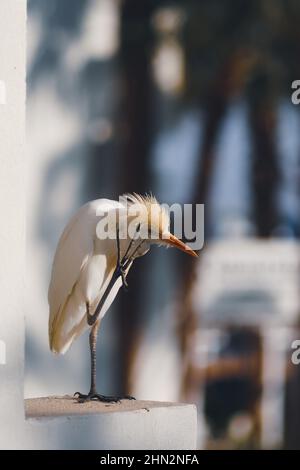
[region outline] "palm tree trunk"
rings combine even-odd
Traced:
[[[204,137],[203,145],[199,154],[199,160],[198,171],[196,179],[196,186],[193,198],[193,204],[200,203],[205,204],[205,226],[209,227],[209,204],[208,199],[215,163],[215,146],[218,134],[226,112],[228,104],[228,96],[220,93],[217,86],[209,100],[209,106],[206,111]],[[194,311],[191,300],[192,289],[196,273],[196,269],[201,259],[196,263],[195,261],[186,257],[181,267],[182,277],[182,299],[178,313],[177,326],[180,348],[182,357],[183,371],[181,389],[181,393],[183,400],[187,398],[193,380],[191,370],[191,364],[189,360],[190,354],[190,343],[193,333],[196,329],[198,324],[198,316]],[[205,237],[207,236],[207,231]]]
[[[279,177],[278,159],[275,138],[276,116],[276,111],[273,105],[264,100],[257,102],[255,100],[250,102],[249,113],[249,120],[252,133],[253,150],[252,165],[253,201],[253,213],[258,237],[269,237],[276,226],[278,219],[276,195],[276,191],[278,187]]]
[[[119,182],[119,193],[132,192],[144,193],[151,190],[151,179],[149,167],[150,153],[150,147],[152,136],[153,110],[152,82],[151,77],[151,61],[152,37],[151,16],[153,9],[153,2],[146,0],[125,0],[122,5],[121,16],[121,42],[120,59],[122,87],[120,118],[120,128],[121,152]],[[118,312],[116,321],[119,334],[118,370],[119,386],[121,393],[132,394],[133,370],[135,355],[141,334],[141,325],[142,313],[140,309],[145,265],[137,263],[129,278],[129,289],[127,293],[120,295]]]

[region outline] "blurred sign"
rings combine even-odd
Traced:
[[[201,316],[201,325],[207,326],[236,325],[263,325],[267,324],[288,326],[296,323],[300,310],[299,292],[300,264],[300,244],[290,241],[274,241],[251,240],[247,241],[223,242],[212,243],[203,251],[201,263],[199,263],[198,277],[193,294],[193,302],[195,309]]]

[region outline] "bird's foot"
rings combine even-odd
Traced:
[[[78,403],[84,403],[90,401],[98,401],[106,403],[116,403],[126,399],[127,400],[135,400],[135,398],[131,396],[107,396],[99,394],[96,392],[90,392],[87,394],[83,394],[79,392],[75,392],[74,396],[78,401]]]
[[[125,260],[125,262],[121,264],[116,268],[116,276],[118,279],[119,275],[122,279],[122,285],[124,290],[127,291],[128,289],[128,284],[126,278],[126,267],[125,263],[128,260]]]

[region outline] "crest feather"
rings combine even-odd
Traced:
[[[169,214],[166,207],[162,206],[152,194],[148,194],[142,195],[135,193],[127,193],[122,196],[131,207],[135,205],[140,206],[143,210],[146,208],[146,217],[145,223],[147,223],[149,228],[156,231],[160,234],[167,232],[169,229],[170,221]]]

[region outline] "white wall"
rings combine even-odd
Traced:
[[[0,80],[4,83],[6,99],[0,105],[0,212],[1,216],[0,231],[0,281],[1,313],[0,340],[6,343],[6,364],[0,364],[0,447],[11,446],[13,442],[19,440],[21,428],[18,424],[23,418],[23,368],[24,326],[24,296],[25,220],[25,111],[25,33],[26,0],[1,0],[0,5]]]

